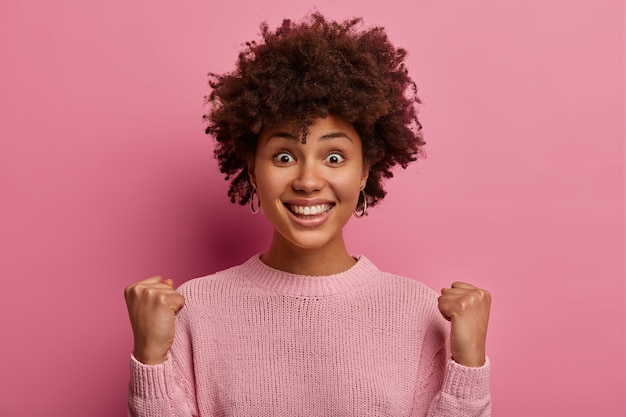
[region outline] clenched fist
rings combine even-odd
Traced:
[[[463,282],[454,282],[451,287],[442,289],[438,305],[442,315],[451,322],[450,345],[452,357],[459,364],[470,367],[479,367],[485,364],[486,359],[485,346],[490,310],[491,296],[488,291]]]
[[[133,353],[136,359],[145,364],[157,364],[162,363],[166,360],[167,354],[173,342],[174,336],[174,319],[176,314],[184,305],[184,297],[173,289],[173,281],[169,279],[164,280],[158,275],[135,283],[128,286],[124,293],[134,336],[134,348]]]

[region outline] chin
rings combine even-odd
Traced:
[[[331,247],[335,247],[338,242],[341,242],[341,246],[343,246],[341,235],[329,236],[326,235],[322,236],[313,232],[303,232],[305,233],[300,233],[285,235],[279,233],[286,244],[297,250],[305,250],[309,251],[322,250]],[[303,234],[308,234],[308,236],[303,236]]]

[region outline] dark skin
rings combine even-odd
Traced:
[[[255,157],[250,160],[249,172],[251,179],[258,188],[263,210],[275,229],[271,245],[261,260],[273,268],[301,275],[328,275],[345,271],[356,262],[348,253],[343,238],[343,229],[355,208],[360,192],[367,180],[367,167],[363,162],[360,138],[351,125],[336,117],[319,119],[311,126],[306,144],[289,138],[291,134],[288,127],[262,133]],[[145,364],[159,364],[165,361],[174,338],[175,316],[184,306],[185,299],[174,288],[171,280],[156,276],[129,285],[124,292],[134,335],[134,357]],[[451,322],[450,349],[453,359],[459,364],[470,367],[480,367],[486,362],[485,347],[491,300],[489,292],[467,283],[455,282],[448,288],[442,289],[438,305],[442,316]],[[293,214],[298,208],[306,208],[310,214]]]

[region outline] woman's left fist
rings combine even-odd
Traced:
[[[468,367],[479,367],[485,364],[486,358],[485,349],[487,330],[490,312],[491,296],[489,292],[467,283],[459,282],[454,282],[450,288],[443,288],[438,299],[438,306],[443,317],[451,322],[450,344],[451,354],[455,362]]]

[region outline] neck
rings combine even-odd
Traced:
[[[299,275],[318,276],[332,275],[346,271],[354,265],[356,261],[348,254],[342,235],[332,243],[320,248],[308,249],[295,246],[289,242],[285,241],[276,231],[271,245],[268,251],[261,256],[262,262],[275,269]]]

